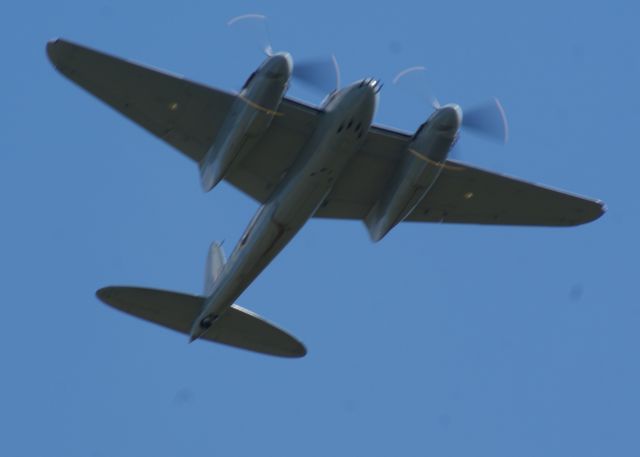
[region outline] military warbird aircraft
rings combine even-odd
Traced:
[[[262,204],[234,249],[227,262],[218,243],[213,243],[209,252],[203,297],[135,287],[105,287],[96,294],[106,303],[128,313],[190,335],[191,341],[200,338],[273,355],[298,358],[306,354],[306,348],[289,334],[233,303],[311,217],[363,220],[373,241],[378,241],[401,221],[548,226],[573,226],[591,221],[603,214],[603,203],[483,170],[446,158],[465,122],[462,110],[457,104],[439,106],[413,135],[372,124],[381,82],[370,77],[331,92],[319,108],[284,97],[296,67],[289,53],[271,51],[236,95],[95,51],[59,38],[47,44],[47,53],[52,63],[64,75],[181,152],[198,165],[203,189],[207,191],[224,179]],[[469,129],[482,124],[470,122]]]

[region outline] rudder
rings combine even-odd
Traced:
[[[224,267],[226,260],[222,247],[222,243],[214,242],[210,246],[205,268],[204,295],[208,296],[212,293],[216,281],[219,277]]]

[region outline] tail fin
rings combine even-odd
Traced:
[[[216,281],[220,275],[224,267],[226,260],[222,247],[222,244],[215,241],[211,245],[209,251],[205,267],[205,272],[204,295],[209,296],[212,292]]]

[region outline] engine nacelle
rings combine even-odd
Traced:
[[[268,129],[274,117],[279,114],[277,111],[287,89],[292,69],[291,57],[285,53],[279,53],[268,57],[258,69],[248,79],[239,93],[213,143],[199,164],[200,175],[202,187],[205,192],[211,190],[216,184],[220,182],[233,166],[241,161],[244,156],[252,149]]]
[[[369,233],[373,241],[379,241],[396,225],[406,218],[424,198],[439,176],[444,166],[448,154],[456,139],[461,122],[461,111],[457,105],[447,105],[437,110],[416,132],[407,146],[392,178],[380,198],[372,207],[365,220]]]

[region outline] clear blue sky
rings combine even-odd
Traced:
[[[149,2],[103,1],[9,2],[0,16],[3,102],[0,112],[0,267],[2,306],[0,330],[0,456],[126,456],[231,455],[325,456],[329,455],[406,456],[640,456],[638,245],[640,210],[637,192],[640,59],[637,5],[632,2],[488,2],[233,2]],[[511,123],[511,141],[505,148],[467,136],[462,139],[463,161],[604,200],[609,211],[597,222],[575,228],[525,228],[403,224],[377,245],[370,242],[362,223],[313,220],[238,301],[290,330],[309,347],[306,359],[284,360],[201,342],[187,345],[187,337],[126,316],[98,302],[93,291],[108,284],[130,284],[200,293],[206,249],[213,238],[234,244],[258,205],[226,183],[202,195],[193,163],[63,78],[45,59],[45,41],[59,36],[229,90],[236,90],[262,59],[254,43],[224,26],[227,18],[249,12],[267,13],[274,47],[303,58],[336,53],[345,83],[370,75],[386,80],[375,121],[411,131],[430,114],[430,108],[389,84],[395,73],[411,65],[427,65],[431,87],[441,100],[468,106],[496,94],[502,101]],[[294,85],[291,94],[317,103],[321,98]]]

